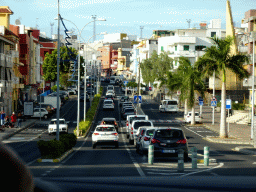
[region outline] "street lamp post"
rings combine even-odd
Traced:
[[[78,28],[72,21],[62,18],[62,19],[72,23],[76,28],[79,35],[78,34],[79,39],[78,42],[79,40],[78,53],[78,100],[77,98],[78,102],[77,107],[78,107],[77,112],[77,135],[79,135],[79,130],[80,114],[80,44],[81,34],[83,30],[86,26],[92,22],[99,21],[106,21],[106,19],[99,19],[92,21],[88,22],[80,31]],[[57,84],[57,91],[59,88],[59,87]],[[86,101],[86,95],[84,95],[85,97],[85,103]],[[58,96],[58,92],[57,93],[57,98]],[[58,36],[59,38],[59,33]],[[59,47],[59,42],[58,45]],[[85,111],[86,113],[86,108]],[[58,30],[59,32],[59,29]],[[58,123],[58,120],[57,121]]]

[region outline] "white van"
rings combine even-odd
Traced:
[[[179,109],[178,106],[178,101],[176,100],[162,100],[160,105],[159,108],[159,112],[175,112],[177,113]]]
[[[135,120],[148,120],[148,115],[129,115],[127,116],[126,125],[126,129],[125,131],[127,135],[127,139],[129,138],[129,134],[132,122]]]

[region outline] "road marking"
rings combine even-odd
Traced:
[[[184,177],[190,175],[196,174],[197,173],[206,172],[214,169],[219,168],[225,165],[223,164],[225,163],[220,163],[218,166],[210,168],[205,170],[197,171],[191,173],[185,174],[179,177]]]
[[[196,131],[199,132],[208,132],[212,133],[212,131]]]
[[[203,138],[203,136],[194,131],[190,130],[189,128],[185,127],[186,129],[190,131]]]
[[[251,163],[254,164],[256,164],[256,162]]]
[[[146,172],[149,174],[154,174],[167,175],[173,175],[180,174],[178,175],[183,174],[185,173],[160,173],[150,172]],[[184,171],[186,171],[185,169]],[[177,170],[176,169],[176,171],[177,171]]]
[[[122,134],[122,138],[124,142],[124,145],[126,149],[127,150],[130,157],[133,163],[141,177],[146,177],[144,173],[139,165],[136,161],[133,161],[133,157],[134,158],[132,155],[130,150],[127,146],[125,141],[124,134]],[[121,128],[122,132],[124,128],[122,126]]]

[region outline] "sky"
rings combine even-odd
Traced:
[[[143,26],[142,34],[143,38],[149,38],[152,34],[153,30],[165,30],[184,29],[188,28],[188,20],[191,20],[190,27],[199,27],[199,22],[205,22],[209,24],[212,19],[222,19],[222,28],[225,29],[226,15],[226,0],[139,0],[59,0],[60,6],[60,13],[61,17],[70,21],[64,21],[67,29],[74,32],[74,34],[78,34],[76,27],[81,31],[86,24],[93,20],[91,15],[96,15],[98,19],[103,17],[107,21],[96,21],[96,35],[102,32],[113,33],[126,33],[129,35],[136,35],[140,37],[141,31],[140,26]],[[58,0],[0,0],[0,6],[8,6],[14,13],[11,17],[10,24],[15,24],[15,20],[20,19],[22,25],[33,27],[37,27],[40,31],[45,32],[49,38],[51,35],[51,24],[53,24],[53,34],[57,34],[57,21],[53,18],[57,18],[58,10]],[[240,27],[241,21],[244,18],[245,12],[251,9],[256,9],[256,0],[230,0],[233,18],[236,27]],[[81,37],[86,40],[93,36],[93,21],[82,30]],[[103,37],[99,35],[96,39],[102,39]],[[61,35],[64,28],[61,25]]]

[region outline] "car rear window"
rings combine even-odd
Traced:
[[[161,130],[156,130],[156,132],[155,136],[158,138],[183,138],[183,134],[181,130],[177,130],[165,129],[159,129]]]
[[[168,105],[178,105],[177,101],[168,101]]]
[[[151,136],[153,136],[153,134],[155,130],[153,129],[148,130],[146,131],[146,135]]]
[[[147,118],[143,117],[130,117],[130,123],[131,125],[132,121],[137,120],[145,120]]]
[[[96,132],[97,131],[110,132],[115,130],[114,127],[100,127],[96,128]]]
[[[65,121],[61,120],[59,120],[59,124],[65,124]],[[57,121],[51,121],[50,124],[57,124]]]
[[[106,124],[115,125],[115,121],[111,120],[106,120],[108,121],[105,121],[102,123]]]
[[[114,102],[110,101],[105,101],[104,104],[112,104]]]
[[[134,129],[137,129],[142,126],[151,126],[151,122],[135,122],[134,125]]]
[[[128,112],[134,112],[134,109],[132,108],[127,108],[126,110],[125,108],[125,113]]]

